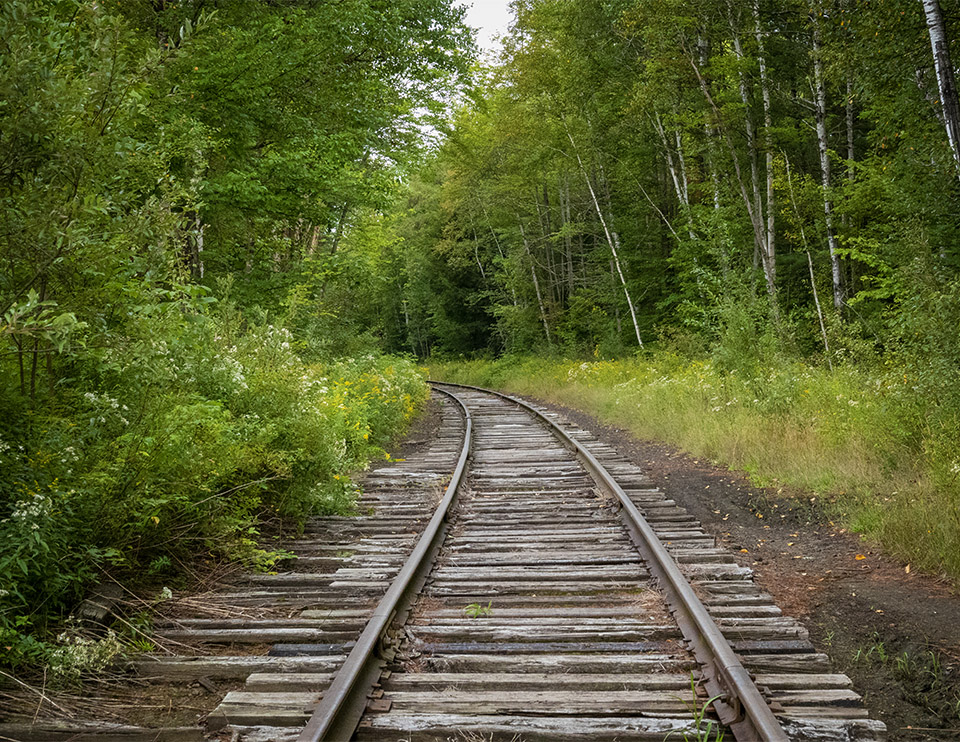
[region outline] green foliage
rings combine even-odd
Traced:
[[[690,733],[681,732],[683,740],[687,742],[722,742],[725,736],[725,731],[721,724],[715,720],[707,718],[711,707],[721,696],[714,696],[701,702],[698,700],[696,679],[691,675],[691,701],[683,700],[684,705],[692,716],[695,729],[692,737]],[[672,731],[665,738],[665,742],[677,733]]]
[[[535,0],[517,5],[515,22],[498,59],[480,72],[478,91],[456,111],[447,137],[398,210],[400,249],[410,270],[397,273],[398,306],[389,336],[393,346],[439,357],[535,352],[614,356],[636,347],[629,310],[635,308],[640,336],[695,332],[721,367],[749,372],[782,356],[832,364],[852,362],[907,364],[952,399],[956,367],[954,300],[960,242],[960,183],[947,141],[922,6],[915,2],[823,4],[783,0],[738,5],[725,2]],[[823,97],[824,142],[817,140],[817,96]],[[956,38],[958,15],[946,11],[946,36]]]
[[[488,605],[484,605],[480,603],[473,603],[464,607],[464,614],[469,617],[474,619],[488,617],[493,615],[492,601],[488,601]]]
[[[50,651],[48,657],[48,666],[54,682],[65,684],[76,684],[86,676],[100,673],[112,664],[124,651],[124,644],[112,630],[108,630],[105,636],[98,638],[92,638],[75,631],[65,631],[58,638],[58,646]]]
[[[197,550],[267,568],[276,559],[256,546],[257,521],[264,514],[300,519],[313,512],[349,512],[356,496],[348,472],[366,464],[423,403],[427,391],[420,371],[408,361],[371,354],[352,361],[305,364],[292,349],[293,334],[277,325],[249,326],[239,333],[215,313],[191,316],[163,312],[164,321],[151,323],[151,336],[131,339],[124,348],[102,351],[84,365],[96,374],[80,387],[99,391],[77,392],[50,411],[31,410],[20,426],[7,425],[0,440],[0,456],[6,476],[0,486],[0,567],[6,577],[0,599],[0,623],[9,647],[3,661],[13,664],[31,659],[28,631],[42,629],[46,620],[72,605],[90,581],[106,570],[132,573],[148,565],[152,572],[188,558]]]
[[[914,563],[960,576],[955,545],[960,535],[960,462],[955,451],[960,432],[960,175],[948,138],[923,5],[909,0],[835,3],[777,0],[738,4],[719,0],[533,0],[515,5],[515,22],[498,58],[480,73],[478,89],[455,113],[448,135],[396,214],[403,265],[394,286],[405,311],[395,313],[390,343],[437,361],[507,355],[495,364],[440,363],[438,368],[460,378],[534,392],[549,388],[556,398],[593,407],[642,432],[746,469],[761,482],[789,481],[837,497],[837,511]],[[948,40],[959,38],[956,4],[942,0]],[[652,356],[639,351],[629,310],[645,343],[662,338]],[[558,360],[558,356],[594,359],[583,365]]]
[[[67,676],[98,664],[101,650],[84,639],[48,643],[57,625],[104,571],[125,578],[175,577],[179,565],[206,556],[241,559],[266,570],[280,557],[256,545],[260,518],[301,519],[311,512],[349,512],[356,496],[349,472],[363,466],[417,409],[427,394],[421,373],[410,361],[380,355],[383,288],[392,267],[382,258],[396,239],[378,211],[394,196],[401,167],[420,152],[420,131],[445,109],[438,101],[462,85],[472,48],[461,10],[448,0],[259,3],[253,0],[97,3],[11,0],[0,7],[0,466],[0,663],[15,665],[47,658]]]

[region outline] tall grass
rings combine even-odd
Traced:
[[[957,452],[934,442],[927,423],[929,401],[920,399],[909,376],[891,368],[879,372],[844,366],[831,372],[789,360],[745,374],[722,370],[709,360],[689,360],[672,353],[662,352],[631,360],[585,362],[512,356],[501,360],[434,364],[430,370],[435,378],[500,388],[580,409],[644,438],[664,441],[725,466],[745,470],[757,485],[790,485],[816,494],[831,514],[912,564],[960,579],[960,463],[951,459]]]

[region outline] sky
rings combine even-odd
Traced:
[[[464,4],[468,6],[466,20],[468,25],[479,29],[478,38],[478,43],[482,51],[486,53],[499,47],[493,39],[494,35],[506,33],[511,17],[509,9],[509,0],[468,0]]]

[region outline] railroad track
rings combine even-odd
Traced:
[[[847,676],[831,673],[828,659],[814,650],[802,625],[782,615],[773,602],[693,518],[653,486],[642,471],[591,436],[511,398],[475,388],[434,385],[447,401],[438,440],[417,459],[368,475],[360,507],[373,509],[358,520],[319,519],[296,549],[300,557],[291,572],[253,578],[215,596],[224,606],[257,605],[263,616],[182,620],[163,631],[167,638],[191,645],[270,644],[266,653],[156,659],[140,662],[140,672],[173,682],[200,678],[247,677],[244,689],[230,692],[208,719],[206,738],[251,742],[316,742],[320,740],[513,740],[695,740],[708,724],[728,726],[726,739],[869,742],[883,739],[884,726],[869,718]]]

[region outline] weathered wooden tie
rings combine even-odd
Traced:
[[[442,551],[412,618],[404,626],[399,652],[390,664],[355,737],[361,740],[443,740],[459,738],[493,740],[660,740],[694,733],[693,707],[704,703],[700,666],[671,616],[671,612],[621,520],[621,505],[598,487],[571,452],[547,435],[529,414],[506,401],[475,391],[457,390],[473,414],[477,432],[469,481]],[[723,638],[734,648],[779,719],[786,737],[792,740],[880,740],[884,725],[868,719],[846,676],[830,673],[827,659],[814,651],[802,626],[782,613],[752,580],[752,571],[741,566],[685,511],[654,488],[642,472],[586,432],[567,428],[617,479],[702,600]]]

